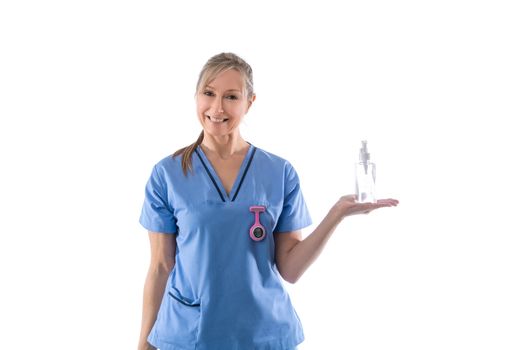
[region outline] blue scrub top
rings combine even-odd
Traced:
[[[275,261],[274,233],[290,232],[309,226],[312,222],[301,191],[298,175],[289,161],[250,145],[229,196],[210,162],[199,145],[192,156],[193,173],[185,177],[181,165],[181,157],[167,156],[155,165],[147,184],[140,222],[147,230],[176,235],[177,247],[174,267],[168,279],[156,321],[148,337],[148,342],[161,350],[195,349],[200,350],[250,350],[291,350],[304,340],[302,326],[283,285]],[[253,241],[248,232],[255,222],[255,214],[249,210],[251,206],[264,206],[266,211],[259,214],[260,222],[267,231],[263,241]]]

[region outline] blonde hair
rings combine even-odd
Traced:
[[[196,95],[220,74],[232,69],[237,70],[242,76],[245,84],[245,93],[249,101],[254,97],[253,78],[252,67],[245,61],[234,53],[220,53],[210,58],[205,64],[200,72],[196,88]],[[192,157],[195,150],[202,142],[204,137],[204,131],[201,132],[197,140],[192,144],[176,151],[173,155],[173,157],[183,155],[181,164],[184,173],[186,177],[189,171],[193,171],[192,166]]]

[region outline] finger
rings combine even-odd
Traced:
[[[377,204],[387,205],[390,206],[394,206],[398,205],[399,201],[395,199],[381,199],[377,201]]]
[[[392,204],[388,203],[376,203],[368,210],[375,210],[381,208],[390,207],[394,206]]]
[[[375,207],[376,208],[380,208],[389,207],[396,206],[392,203],[377,203]]]
[[[389,198],[387,199],[381,199],[377,200],[377,203],[391,203],[398,202],[398,201],[394,199]]]
[[[358,196],[356,195],[349,195],[345,197],[348,199],[349,199],[354,202],[357,202]]]
[[[348,195],[344,195],[340,197],[340,200],[343,201],[349,201],[353,202],[356,201],[356,197],[358,196],[350,194]]]

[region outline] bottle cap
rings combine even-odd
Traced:
[[[367,141],[362,141],[362,147],[360,150],[360,155],[359,153],[360,161],[363,162],[367,162],[369,159],[370,161],[370,153],[368,153],[367,146]]]
[[[367,146],[367,142],[368,141],[364,140],[362,142],[362,147],[360,150],[359,156],[360,160],[364,165],[365,172],[367,175],[368,162],[370,159],[370,153],[368,153]]]

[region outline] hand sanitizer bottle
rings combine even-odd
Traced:
[[[374,163],[370,162],[370,155],[367,149],[367,141],[362,141],[362,147],[360,150],[359,157],[360,161],[355,164],[356,193],[357,197],[357,202],[364,203],[376,203],[375,188],[376,171],[376,167]]]

